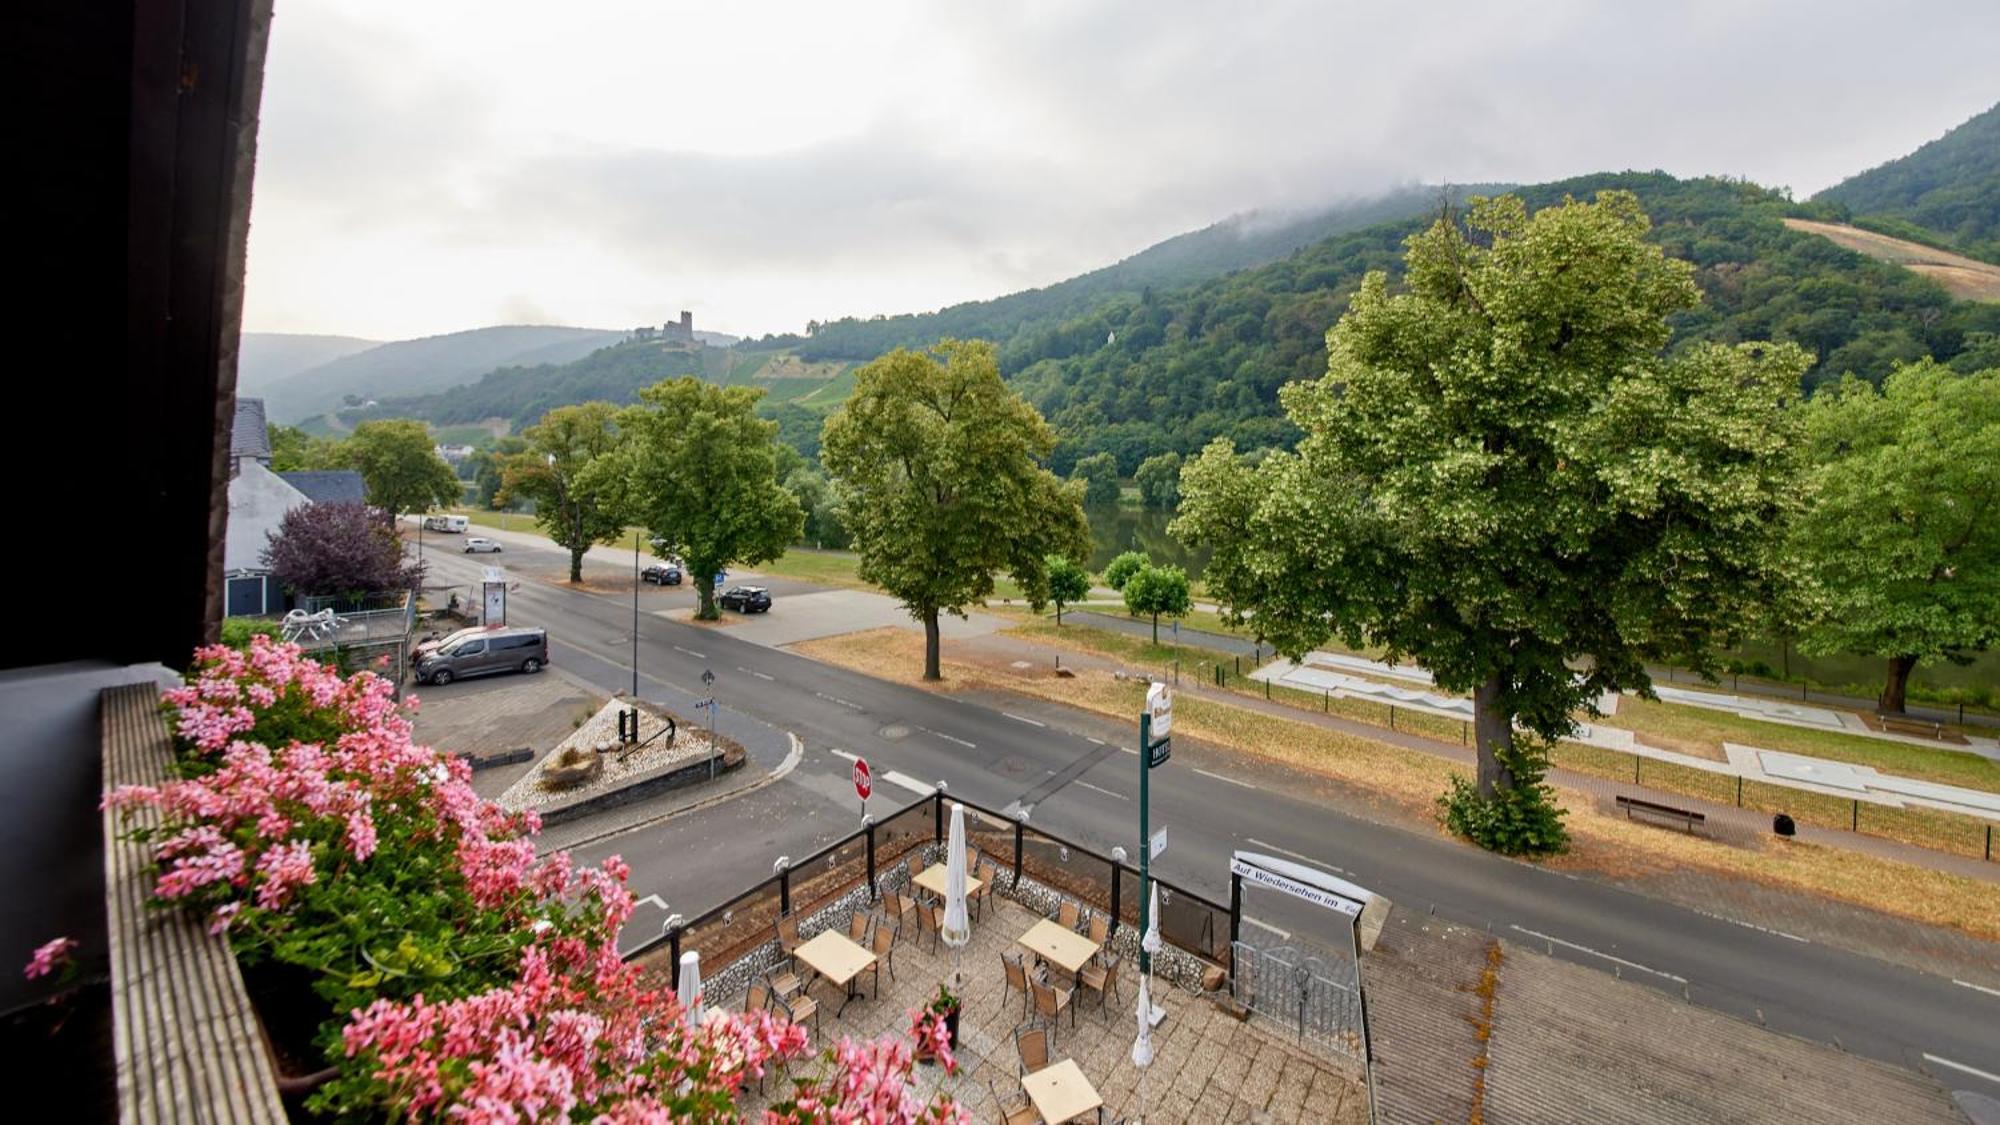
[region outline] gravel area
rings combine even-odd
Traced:
[[[547,754],[497,799],[507,809],[542,808],[616,790],[643,775],[688,762],[705,760],[712,751],[707,727],[673,714],[678,730],[670,746],[664,736],[620,760],[618,750],[618,713],[631,705],[625,700],[612,700]],[[553,788],[542,785],[544,771],[571,747],[584,748],[609,747],[609,752],[602,755],[603,766],[597,777],[583,784],[566,788]],[[640,702],[642,739],[660,730],[669,713],[653,705]]]

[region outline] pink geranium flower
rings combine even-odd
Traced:
[[[63,936],[45,943],[36,949],[23,971],[26,978],[33,979],[44,977],[71,964],[73,954],[79,943],[73,937]]]

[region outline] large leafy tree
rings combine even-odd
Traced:
[[[408,419],[387,419],[361,422],[339,449],[344,462],[362,474],[369,503],[396,516],[457,503],[463,494],[456,472],[435,452],[435,446],[424,422]]]
[[[690,376],[661,382],[640,392],[640,402],[619,412],[615,421],[625,440],[616,452],[596,459],[583,482],[626,517],[646,526],[660,555],[681,557],[698,592],[698,618],[717,619],[713,577],[732,564],[754,565],[777,558],[799,535],[802,525],[801,507],[777,479],[776,423],[760,420],[754,409],[763,392],[747,387],[720,387]]]
[[[1180,454],[1169,451],[1146,458],[1137,468],[1135,479],[1144,507],[1170,511],[1177,506],[1179,499],[1179,483],[1183,463]]]
[[[1123,586],[1122,593],[1129,612],[1134,615],[1151,615],[1152,643],[1158,645],[1158,622],[1162,615],[1174,618],[1184,617],[1192,608],[1188,576],[1181,567],[1172,565],[1155,566],[1148,563],[1130,575]]]
[[[381,510],[359,503],[304,504],[287,512],[276,531],[271,532],[261,558],[284,587],[298,595],[357,597],[375,593],[416,589],[424,571],[421,563],[407,562],[392,521]]]
[[[1805,634],[1804,648],[1823,653],[1849,651],[1886,657],[1889,666],[1880,704],[1887,711],[1903,711],[1910,672],[1924,659],[1969,660],[1970,654],[2000,640],[2000,368],[1963,375],[1927,360],[1892,372],[1880,392],[1854,378],[1816,394],[1807,412],[1815,501],[1798,525],[1794,544],[1819,599],[1819,613]]]
[[[1011,574],[1037,609],[1048,600],[1047,556],[1083,557],[1090,544],[1077,483],[1065,483],[1042,466],[1056,440],[1042,416],[1002,382],[991,344],[946,340],[931,355],[898,349],[858,369],[855,390],[823,430],[822,459],[844,496],[848,530],[860,556],[859,575],[897,597],[926,629],[925,679],[940,679],[939,614],[964,615],[967,606],[993,593],[995,571]]]
[[[591,544],[616,540],[625,528],[617,496],[607,494],[606,482],[590,478],[589,466],[618,449],[619,437],[615,421],[619,408],[607,402],[590,402],[554,408],[522,433],[527,448],[501,462],[502,485],[494,500],[501,506],[510,506],[519,497],[534,501],[536,521],[550,539],[570,553],[570,582],[581,583],[581,562]]]
[[[1092,506],[1114,505],[1118,502],[1120,495],[1117,462],[1113,454],[1105,451],[1078,459],[1070,476],[1085,483],[1084,502]]]
[[[1757,620],[1771,593],[1785,521],[1796,503],[1797,385],[1808,358],[1794,345],[1698,345],[1667,356],[1668,317],[1698,304],[1690,268],[1644,240],[1648,222],[1633,195],[1607,191],[1594,203],[1565,202],[1532,215],[1513,197],[1475,202],[1464,230],[1447,215],[1407,242],[1405,291],[1391,293],[1385,274],[1371,272],[1329,337],[1326,377],[1285,388],[1284,408],[1306,436],[1295,454],[1274,454],[1253,470],[1217,441],[1184,471],[1177,535],[1214,548],[1207,586],[1287,655],[1298,656],[1332,636],[1419,661],[1445,689],[1473,693],[1478,755],[1476,787],[1457,782],[1446,819],[1485,846],[1535,852],[1564,846],[1559,816],[1541,783],[1546,751],[1605,690],[1650,688],[1643,663],[1663,657],[1710,669],[1714,650]]]
[[[1065,606],[1077,603],[1088,597],[1091,586],[1091,576],[1084,567],[1065,556],[1053,555],[1045,560],[1048,583],[1048,595],[1056,610],[1056,624],[1060,627]]]

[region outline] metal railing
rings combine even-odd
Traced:
[[[773,941],[780,917],[800,918],[802,938],[845,919],[813,917],[864,891],[868,903],[905,883],[908,857],[945,842],[947,801],[965,806],[968,844],[1000,871],[1003,890],[1020,891],[1023,877],[1106,914],[1114,929],[1137,925],[1137,869],[1002,813],[958,798],[933,793],[802,858],[776,857],[773,874],[691,920],[671,919],[661,933],[626,952],[627,961],[654,960],[665,950],[664,966],[675,966],[686,949],[700,952],[705,975],[714,975]],[[1231,960],[1232,915],[1228,907],[1154,876],[1161,893],[1161,937],[1164,942],[1227,968]]]
[[[1359,1059],[1365,1054],[1364,1013],[1355,963],[1344,958],[1316,956],[1290,946],[1258,948],[1239,940],[1233,951],[1234,982],[1237,1000],[1258,1016],[1266,1017],[1293,1031],[1300,1040]]]

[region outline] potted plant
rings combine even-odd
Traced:
[[[933,1062],[940,1052],[931,1045],[930,1038],[923,1033],[924,1025],[934,1025],[941,1022],[943,1026],[943,1037],[940,1046],[947,1052],[957,1045],[961,1005],[959,997],[945,983],[940,982],[936,993],[915,1015],[913,1035],[917,1042],[916,1055],[919,1062]]]

